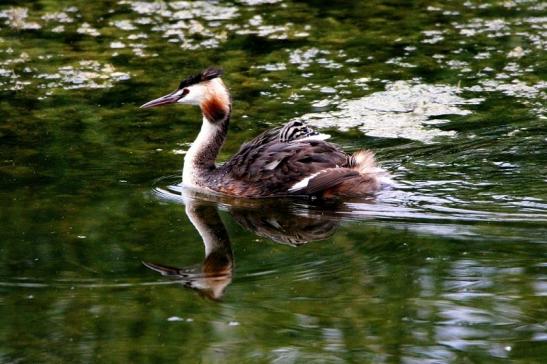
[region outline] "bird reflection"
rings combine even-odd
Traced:
[[[223,295],[226,288],[232,281],[234,266],[234,259],[230,241],[227,231],[218,213],[217,206],[209,201],[200,200],[187,192],[183,199],[187,216],[196,229],[203,240],[205,251],[205,258],[199,267],[178,268],[157,263],[143,262],[146,267],[163,275],[179,281],[184,286],[195,290],[205,297],[218,301]],[[291,209],[291,205],[284,205],[280,203],[273,203],[263,202],[258,204],[246,205],[228,205],[228,211],[241,226],[259,236],[267,238],[275,242],[295,246],[299,246],[312,241],[323,240],[331,236],[339,225],[336,221],[319,216],[308,216],[296,213]]]
[[[278,243],[296,246],[302,245],[312,241],[323,240],[332,235],[338,225],[335,221],[323,219],[318,217],[311,217],[295,215],[283,208],[272,210],[264,210],[258,211],[235,209],[229,211],[238,224],[247,230]]]
[[[226,287],[232,280],[234,261],[230,241],[226,230],[215,207],[210,205],[196,203],[192,202],[186,204],[185,210],[186,214],[200,235],[203,241],[205,250],[205,257],[199,269],[187,268],[177,268],[159,264],[143,262],[145,266],[161,274],[178,280],[185,286],[196,290],[206,297],[213,299],[217,299],[221,298]]]

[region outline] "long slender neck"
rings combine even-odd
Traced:
[[[183,183],[193,186],[199,187],[203,187],[204,178],[214,170],[216,169],[215,162],[217,156],[223,144],[227,134],[231,111],[230,97],[224,85],[220,79],[213,79],[206,87],[206,91],[202,101],[199,103],[203,116],[203,120],[201,129],[197,137],[190,148],[186,153],[183,171]]]
[[[197,137],[187,152],[184,159],[183,176],[183,183],[191,185],[196,185],[199,178],[215,169],[215,160],[222,146],[226,136],[229,122],[229,118],[222,122],[213,123],[204,117],[201,129]]]

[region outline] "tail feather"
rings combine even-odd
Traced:
[[[366,150],[361,150],[354,153],[351,157],[350,164],[350,168],[355,170],[362,174],[375,173],[382,171],[378,166],[375,159],[374,153],[370,151]]]
[[[310,175],[295,183],[287,192],[297,195],[319,195],[324,198],[339,197],[356,197],[374,193],[381,189],[385,185],[390,185],[391,181],[388,173],[377,165],[373,152],[366,150],[360,150],[347,159],[347,164],[340,167],[325,169]]]
[[[395,184],[391,178],[389,173],[378,165],[375,159],[375,156],[373,152],[366,150],[361,150],[354,153],[350,158],[350,168],[357,171],[361,174],[374,174],[382,186],[385,187],[393,186]]]

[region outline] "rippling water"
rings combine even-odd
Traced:
[[[546,28],[546,5],[539,1],[402,2],[397,1],[291,2],[276,0],[207,1],[7,1],[0,3],[0,317],[0,362],[359,362],[544,362],[546,357],[547,237]],[[234,100],[234,118],[220,160],[230,157],[243,141],[288,120],[303,120],[321,130],[348,151],[365,147],[375,150],[382,166],[393,175],[393,187],[373,197],[334,204],[307,200],[245,200],[199,194],[180,185],[182,160],[202,121],[197,110],[181,107],[142,111],[137,106],[176,87],[179,80],[211,64],[222,66]]]

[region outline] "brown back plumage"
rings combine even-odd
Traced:
[[[339,192],[345,196],[350,195],[352,188],[361,195],[374,192],[380,187],[374,180],[373,175],[365,175],[377,169],[373,153],[366,151],[360,151],[351,156],[343,152],[336,145],[320,140],[306,139],[318,133],[300,123],[296,125],[289,124],[265,132],[242,146],[239,152],[218,169],[222,177],[219,181],[219,192],[248,197],[263,197],[279,195],[313,195],[326,197],[325,192],[331,197]],[[305,186],[293,189],[294,185],[306,178],[310,179]],[[364,182],[364,186],[356,189],[358,182]],[[292,138],[286,135],[295,135]]]

